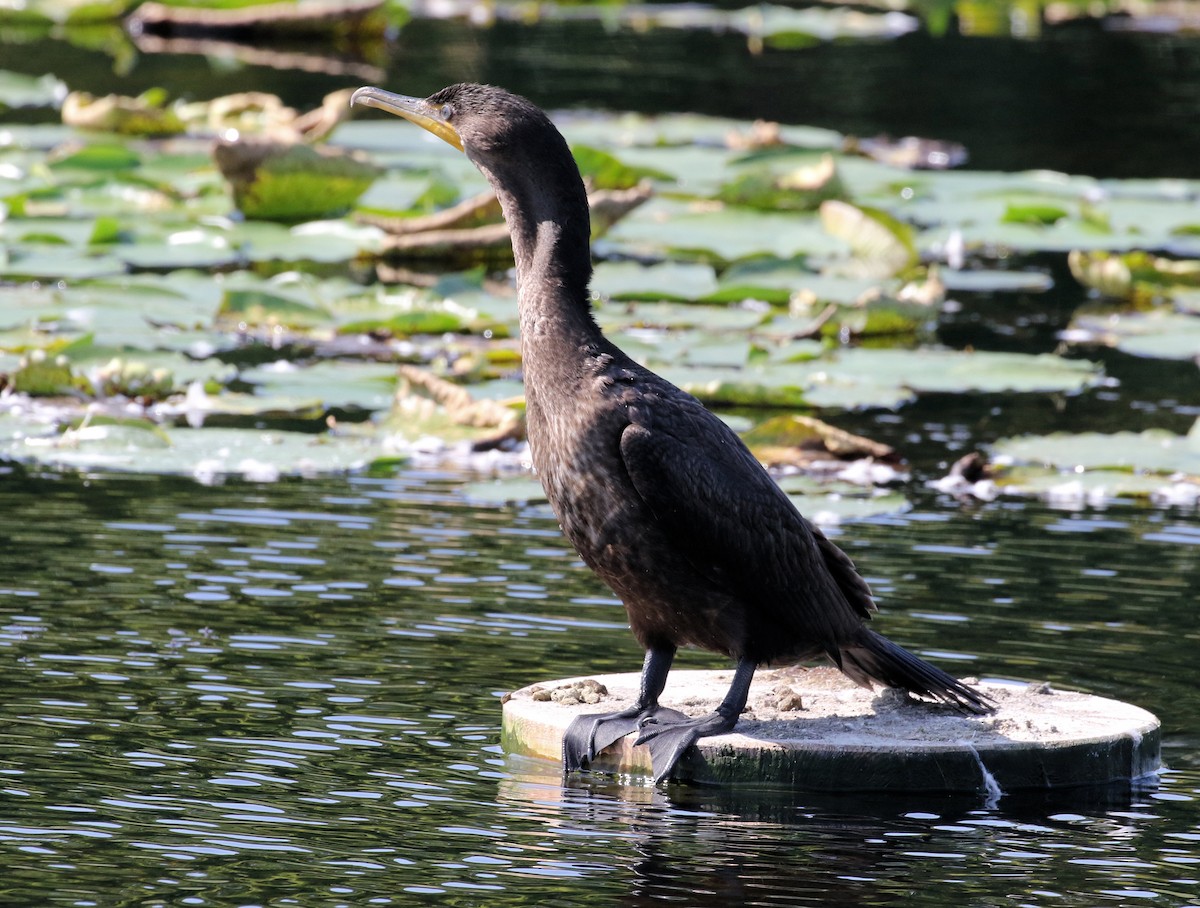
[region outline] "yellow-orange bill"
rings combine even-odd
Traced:
[[[414,123],[461,151],[464,150],[461,138],[455,129],[441,114],[439,110],[431,106],[423,99],[405,96],[389,92],[375,87],[363,87],[353,93],[350,103],[376,108],[401,117]]]

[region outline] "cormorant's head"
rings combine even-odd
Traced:
[[[354,92],[350,103],[374,107],[402,117],[422,127],[472,157],[501,154],[523,147],[527,154],[545,140],[546,130],[557,132],[544,113],[525,98],[496,87],[469,83],[460,83],[443,89],[425,99],[403,96],[372,87],[361,88]]]

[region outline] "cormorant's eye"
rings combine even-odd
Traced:
[[[445,104],[441,106],[439,113],[442,119],[446,121],[451,121],[455,113],[454,108],[452,104]]]

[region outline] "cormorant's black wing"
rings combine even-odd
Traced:
[[[806,520],[731,429],[692,398],[673,399],[670,407],[647,407],[641,419],[636,406],[631,414],[634,422],[624,430],[619,447],[632,484],[654,515],[659,527],[705,576],[710,576],[746,602],[770,613],[789,613],[811,629],[815,639],[832,642],[840,639],[874,609],[868,587],[847,556]]]

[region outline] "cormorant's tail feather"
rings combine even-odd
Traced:
[[[858,683],[869,687],[871,681],[890,687],[901,688],[915,694],[940,700],[968,713],[985,714],[994,711],[993,703],[983,694],[867,628],[863,628],[856,643],[841,647],[841,670]]]

